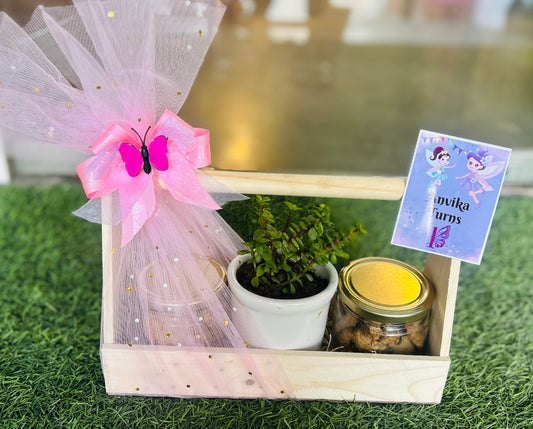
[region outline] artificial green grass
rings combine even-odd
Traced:
[[[0,189],[0,428],[149,428],[153,427],[208,428],[324,428],[365,427],[388,428],[405,427],[428,428],[533,428],[533,281],[533,264],[531,246],[533,198],[505,198],[500,201],[481,267],[462,263],[451,351],[452,363],[441,405],[375,404],[342,402],[155,398],[110,396],[106,394],[99,356],[101,281],[100,227],[72,216],[70,212],[86,201],[80,186],[62,184],[47,188],[6,187]],[[361,221],[368,231],[356,248],[348,249],[352,257],[375,255],[388,256],[422,267],[425,254],[389,245],[399,202],[327,199],[338,222]],[[221,213],[242,236],[250,232],[250,227],[244,221],[248,201],[227,205]],[[298,198],[299,203],[315,200]]]

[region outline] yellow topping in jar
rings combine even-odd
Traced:
[[[358,294],[371,301],[384,305],[399,306],[408,304],[415,300],[420,294],[421,288],[419,281],[414,275],[404,268],[397,265],[385,262],[376,262],[369,264],[363,264],[355,269],[351,274],[351,282]]]

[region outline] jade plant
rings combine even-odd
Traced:
[[[240,255],[250,255],[250,260],[241,266],[237,274],[239,282],[246,288],[259,295],[274,298],[297,298],[311,296],[323,290],[327,285],[327,280],[320,278],[313,273],[316,265],[323,266],[329,263],[335,264],[339,258],[349,258],[348,254],[342,250],[346,243],[355,239],[358,234],[365,232],[359,224],[353,226],[344,233],[339,230],[330,219],[330,209],[325,203],[304,209],[286,200],[283,215],[277,218],[273,215],[270,205],[270,198],[263,196],[255,196],[253,203],[253,208],[257,223],[257,229],[253,232],[252,239],[244,244],[246,249],[239,251]]]

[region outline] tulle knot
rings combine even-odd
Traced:
[[[153,214],[156,208],[156,192],[163,185],[176,200],[213,210],[220,208],[198,180],[195,170],[210,164],[209,132],[205,129],[193,128],[167,109],[163,114],[155,126],[146,131],[144,138],[133,127],[125,123],[113,123],[90,148],[95,155],[78,166],[77,171],[88,199],[99,198],[118,190],[122,225],[122,246],[126,245]]]

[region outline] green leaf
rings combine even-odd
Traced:
[[[256,277],[260,277],[261,276],[265,273],[266,269],[265,265],[263,264],[259,265],[258,264],[256,271]]]
[[[311,240],[314,241],[318,238],[318,233],[315,228],[311,228],[308,232],[308,235]]]
[[[258,287],[259,285],[259,278],[257,277],[253,277],[251,281],[251,285],[254,287]]]
[[[265,236],[264,232],[261,230],[255,230],[253,234],[253,240],[257,240],[256,241],[264,238]]]

